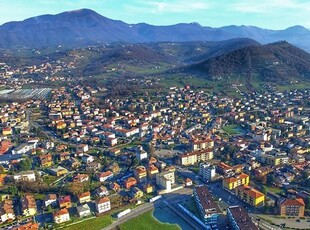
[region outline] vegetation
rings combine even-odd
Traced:
[[[139,229],[148,230],[155,230],[159,229],[164,230],[175,230],[180,228],[177,225],[165,224],[164,224],[155,219],[153,215],[152,214],[153,211],[150,211],[143,214],[120,225],[120,229],[123,230]]]
[[[74,224],[71,225],[64,228],[62,229],[67,230],[78,230],[82,229],[93,230],[99,230],[110,225],[112,222],[112,218],[110,215],[106,215],[104,216],[95,218],[87,220]]]

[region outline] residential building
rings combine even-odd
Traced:
[[[172,187],[175,183],[175,172],[173,171],[164,171],[166,172],[162,172],[156,175],[156,184],[158,185],[167,191],[171,191]]]
[[[227,214],[230,226],[232,230],[257,230],[259,229],[253,222],[247,211],[244,207],[240,206],[236,206],[232,207],[229,207],[227,210]]]
[[[247,185],[242,185],[237,187],[235,192],[238,198],[242,199],[244,201],[252,206],[257,207],[265,206],[264,205],[265,199],[265,195],[257,190]]]
[[[201,185],[203,186],[196,186],[194,189],[194,195],[195,201],[199,211],[202,221],[206,224],[217,224],[219,216],[220,211],[219,208],[211,194],[205,185]]]
[[[66,222],[70,220],[70,217],[69,212],[67,208],[62,208],[64,209],[60,209],[60,210],[53,213],[53,218],[55,223],[60,224]]]
[[[305,208],[305,204],[303,199],[302,198],[299,198],[295,199],[284,199],[279,205],[280,215],[283,216],[289,216],[302,217],[304,216]]]
[[[27,195],[21,198],[21,209],[24,216],[33,216],[35,215],[37,211],[36,202],[33,196],[29,195]]]
[[[96,209],[99,214],[110,210],[111,208],[111,206],[110,201],[108,197],[104,197],[96,201]]]
[[[5,200],[0,203],[0,215],[1,223],[3,223],[9,220],[14,220],[16,218],[15,215],[13,205],[13,201],[9,199]]]
[[[84,204],[79,206],[75,209],[77,209],[77,214],[78,212],[79,217],[85,217],[91,215],[91,211],[89,206],[88,204]]]
[[[137,184],[137,180],[133,177],[129,177],[125,182],[125,187],[128,189],[136,185]]]
[[[57,195],[55,194],[49,194],[45,196],[44,202],[44,206],[46,207],[50,206],[55,207],[57,204]]]
[[[113,172],[109,171],[105,171],[107,172],[98,173],[97,175],[97,179],[101,182],[105,182],[105,181],[110,179],[113,178],[114,175]]]
[[[22,171],[24,172],[20,172],[14,175],[13,176],[15,182],[25,181],[32,182],[36,180],[36,177],[34,171]]]
[[[216,175],[216,171],[215,166],[210,166],[210,164],[202,163],[199,166],[199,175],[206,181],[212,181],[210,180],[214,179],[215,175]]]
[[[141,183],[146,182],[147,180],[147,172],[145,167],[143,166],[139,166],[137,167],[136,167],[134,171],[134,175],[138,182]]]
[[[246,173],[241,173],[241,174],[233,176],[228,178],[224,178],[222,182],[223,187],[228,190],[232,190],[241,185],[248,185],[249,183],[249,175],[245,174]]]
[[[72,204],[71,202],[71,198],[70,195],[65,195],[67,196],[60,196],[58,199],[58,203],[60,208],[70,208]]]
[[[131,196],[134,198],[141,198],[143,195],[143,191],[137,187],[133,187],[132,189],[131,187]]]
[[[188,153],[180,154],[179,157],[179,163],[182,165],[186,166],[196,164],[200,162],[204,162],[213,159],[213,150],[211,149],[203,149],[205,150],[200,150]]]
[[[85,192],[78,196],[79,203],[82,203],[80,204],[88,202],[91,200],[90,194],[91,195],[89,191]]]
[[[59,166],[58,167],[52,168],[47,169],[50,174],[54,176],[58,176],[56,177],[62,176],[68,173],[68,170],[66,168]]]

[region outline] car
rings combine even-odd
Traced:
[[[296,222],[301,222],[301,220],[299,219],[297,219]]]

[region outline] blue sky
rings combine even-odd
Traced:
[[[10,21],[17,21],[43,14],[55,14],[66,11],[84,8],[92,9],[105,16],[114,19],[118,19],[130,23],[144,22],[156,25],[166,25],[175,24],[181,22],[197,22],[205,26],[218,27],[228,25],[252,25],[270,29],[283,29],[295,25],[302,25],[310,29],[310,0],[0,0],[0,24]]]

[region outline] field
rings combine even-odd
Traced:
[[[99,230],[111,224],[112,224],[112,218],[110,215],[106,215],[106,216],[99,217],[88,220],[75,224],[62,228],[65,230],[78,230],[82,229],[93,230]]]
[[[165,224],[160,222],[154,218],[152,212],[154,211],[149,211],[139,216],[124,223],[120,225],[120,229],[123,230],[141,229],[146,230],[158,230],[156,229],[165,230],[176,230],[180,229],[177,225]]]
[[[226,125],[228,126],[223,126],[222,129],[227,133],[231,135],[237,134],[241,133],[237,130],[239,126],[237,125]]]

